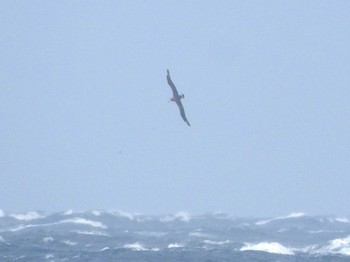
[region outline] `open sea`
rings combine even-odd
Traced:
[[[270,218],[240,218],[221,213],[214,213],[192,216],[184,212],[155,216],[132,214],[116,210],[104,211],[74,212],[70,210],[63,212],[52,213],[38,212],[29,212],[22,214],[7,214],[0,210],[0,261],[138,261],[204,261],[208,262],[221,261],[277,261],[281,262],[304,261],[350,261],[350,219],[346,217],[320,216],[311,216],[301,213],[295,213],[285,216]]]

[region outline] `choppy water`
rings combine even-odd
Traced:
[[[161,216],[148,216],[131,214],[119,211],[61,212],[48,214],[37,212],[30,212],[23,214],[5,214],[0,209],[0,261],[282,261],[350,261],[350,220],[345,217],[313,217],[298,212],[284,217],[270,218],[237,218],[224,214],[208,214],[196,216],[191,216],[183,212]]]

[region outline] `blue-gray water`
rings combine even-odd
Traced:
[[[193,216],[183,213],[155,216],[138,215],[117,211],[64,212],[47,214],[39,212],[30,212],[23,214],[6,214],[0,210],[0,261],[282,261],[350,261],[350,219],[345,217],[322,216],[318,217],[310,216],[300,213],[294,213],[284,217],[268,218],[238,218],[218,213]]]

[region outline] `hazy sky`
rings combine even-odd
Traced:
[[[48,211],[106,209],[114,209],[151,214],[184,211],[194,214],[216,211],[226,212],[236,216],[273,216],[299,211],[309,214],[349,215],[350,135],[350,1],[344,1],[244,1],[23,1],[3,0],[0,5],[0,208],[7,212],[38,210]],[[172,94],[166,80],[167,68],[180,93],[186,94],[183,102],[191,127],[182,121],[176,104],[167,102]]]

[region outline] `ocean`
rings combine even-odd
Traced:
[[[21,214],[7,214],[0,210],[0,261],[165,261],[261,261],[277,261],[281,262],[298,261],[350,261],[350,219],[346,217],[324,216],[310,216],[303,213],[295,213],[285,216],[270,218],[242,218],[220,213],[212,213],[192,216],[184,212],[154,216],[138,214],[133,214],[117,210],[77,212],[70,210],[62,212],[47,213],[34,211]]]

